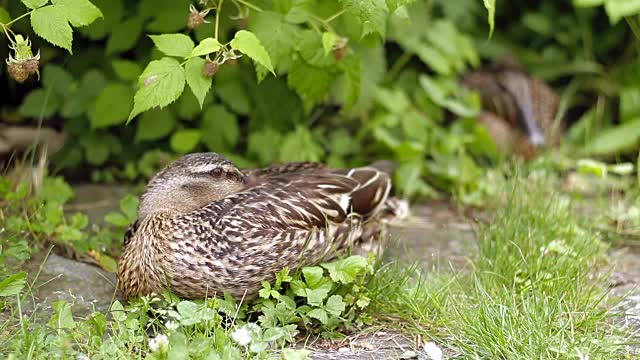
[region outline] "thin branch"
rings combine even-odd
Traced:
[[[214,39],[218,40],[219,28],[219,24],[220,14],[224,0],[219,0],[218,4],[216,8],[215,27]]]

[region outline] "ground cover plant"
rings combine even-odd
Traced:
[[[629,334],[614,324],[616,315],[609,310],[616,300],[607,296],[605,244],[597,233],[587,231],[572,211],[571,197],[551,190],[544,181],[519,176],[505,184],[509,194],[500,202],[494,221],[479,228],[478,256],[470,259],[470,271],[457,272],[443,271],[425,273],[419,266],[399,262],[383,263],[355,256],[293,272],[283,268],[272,285],[265,282],[257,300],[237,303],[228,296],[199,301],[182,300],[169,293],[137,299],[126,305],[114,300],[107,312],[95,312],[85,317],[73,316],[70,302],[55,302],[49,319],[40,319],[47,312],[22,313],[23,303],[29,299],[31,288],[23,272],[3,279],[0,290],[4,318],[0,331],[3,335],[0,348],[3,357],[22,358],[49,356],[63,357],[172,358],[188,356],[195,358],[263,358],[277,350],[286,359],[306,358],[307,350],[290,348],[296,342],[315,336],[338,339],[355,330],[374,327],[395,328],[424,335],[452,353],[465,358],[623,358]],[[19,242],[3,245],[3,265],[24,259]],[[39,224],[39,217],[50,211],[46,205],[28,216],[24,211],[19,217]]]
[[[1,53],[7,61],[0,76],[4,84],[0,108],[3,124],[63,129],[71,141],[54,155],[48,168],[39,163],[33,183],[8,172],[0,180],[0,357],[14,358],[222,358],[306,358],[310,352],[301,345],[313,338],[340,339],[354,332],[383,328],[424,336],[459,358],[633,358],[629,331],[616,325],[615,300],[607,295],[605,250],[609,244],[636,244],[640,234],[638,206],[640,117],[640,1],[500,2],[465,0],[428,1],[174,0],[0,0]],[[417,201],[449,195],[463,207],[474,206],[496,211],[492,222],[480,225],[476,254],[464,272],[425,272],[419,265],[352,257],[296,271],[282,270],[274,283],[264,283],[257,299],[238,303],[223,295],[203,301],[186,301],[168,293],[124,303],[114,300],[107,311],[78,316],[71,302],[56,302],[50,312],[31,311],[38,271],[19,271],[34,254],[58,253],[114,271],[125,229],[136,217],[137,197],[132,193],[121,200],[119,209],[106,215],[104,227],[90,224],[86,214],[69,212],[73,191],[69,181],[119,182],[138,186],[178,155],[196,151],[217,151],[243,166],[258,166],[280,161],[324,161],[333,166],[356,166],[382,158],[395,160],[394,182],[397,194]],[[482,111],[479,93],[460,86],[459,76],[505,54],[511,54],[533,74],[550,83],[561,96],[555,123],[567,128],[561,145],[518,172],[478,120]],[[580,217],[583,202],[596,211]],[[38,162],[25,156],[27,167]]]

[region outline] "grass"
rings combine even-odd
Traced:
[[[614,304],[607,294],[605,245],[596,234],[585,231],[574,216],[567,197],[549,190],[542,183],[514,180],[509,186],[510,192],[503,206],[499,207],[494,221],[480,229],[478,243],[478,255],[472,261],[473,271],[455,274],[423,274],[416,269],[399,266],[383,266],[370,283],[377,315],[381,318],[409,320],[411,330],[423,333],[465,358],[500,359],[519,359],[624,358],[624,349],[629,335],[614,326],[610,309]]]
[[[289,347],[294,342],[312,334],[338,339],[342,333],[360,331],[372,324],[430,338],[455,357],[477,359],[624,359],[629,334],[615,325],[611,310],[615,303],[607,293],[605,245],[594,232],[587,231],[575,215],[568,197],[551,190],[544,182],[517,177],[509,182],[507,196],[501,200],[493,221],[479,228],[477,252],[464,272],[425,272],[419,264],[408,265],[401,262],[377,263],[374,269],[366,259],[354,257],[327,266],[307,268],[294,274],[280,273],[275,284],[264,284],[260,299],[249,303],[237,304],[229,298],[200,301],[183,301],[170,294],[140,299],[124,306],[115,301],[109,311],[80,318],[73,316],[70,303],[54,303],[54,314],[48,319],[36,319],[37,313],[27,316],[19,305],[30,293],[1,298],[5,320],[0,326],[0,358],[72,357],[173,359],[187,353],[194,359],[267,358],[277,349],[285,359],[306,358],[306,352]]]

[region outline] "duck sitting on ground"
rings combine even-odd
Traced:
[[[264,281],[271,281],[275,273],[285,267],[295,269],[329,260],[344,252],[380,249],[389,221],[407,215],[407,202],[390,197],[391,183],[388,173],[374,167],[347,169],[331,169],[319,163],[302,162],[277,165],[262,169],[241,170],[224,157],[215,153],[197,153],[185,156],[168,166],[151,179],[139,205],[137,222],[130,227],[125,237],[125,249],[119,262],[118,275],[119,287],[126,298],[160,292],[167,289],[184,298],[199,299],[228,292],[237,299],[254,297]]]

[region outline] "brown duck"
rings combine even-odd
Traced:
[[[554,123],[559,103],[559,98],[552,88],[543,81],[527,73],[523,66],[507,56],[496,61],[484,69],[467,73],[461,80],[462,84],[478,91],[481,95],[484,112],[480,115],[479,120],[487,129],[500,149],[506,152],[513,152],[530,159],[537,149],[543,146],[557,144],[561,133],[560,129],[554,129]]]
[[[346,169],[332,169],[318,163],[293,163],[252,170],[241,170],[224,157],[214,153],[198,153],[184,156],[164,169],[151,179],[139,205],[137,222],[130,227],[125,239],[125,249],[119,262],[118,277],[120,288],[126,298],[154,293],[167,289],[184,298],[201,298],[218,295],[226,291],[237,298],[254,296],[263,282],[272,280],[274,273],[286,266],[293,269],[326,261],[351,248],[361,251],[379,248],[388,221],[406,215],[406,203],[390,197],[391,183],[388,174],[373,167]]]

